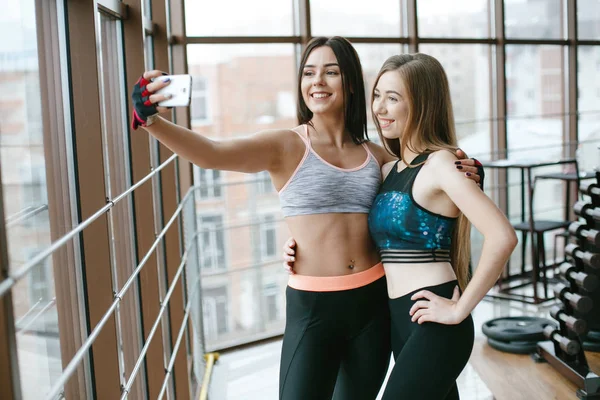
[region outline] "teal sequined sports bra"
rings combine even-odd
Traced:
[[[414,200],[412,191],[415,178],[423,165],[398,171],[396,163],[382,184],[369,213],[368,221],[371,235],[381,254],[381,258],[384,263],[421,263],[450,261],[450,250],[456,218],[447,217],[432,212],[422,207]],[[419,154],[410,164],[419,164],[427,159],[429,153]]]

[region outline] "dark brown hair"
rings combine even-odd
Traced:
[[[360,61],[357,52],[349,41],[343,37],[336,36],[332,37],[316,37],[308,43],[302,54],[298,76],[297,99],[297,117],[300,124],[308,124],[314,115],[306,105],[302,96],[301,85],[304,67],[311,52],[316,48],[324,46],[330,47],[335,55],[341,72],[344,96],[344,124],[355,144],[359,144],[368,140],[367,128],[366,105],[364,83]]]

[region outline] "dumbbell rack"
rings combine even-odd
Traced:
[[[600,399],[600,377],[590,370],[584,351],[581,336],[590,329],[600,330],[600,289],[598,284],[600,273],[600,165],[596,171],[596,181],[582,185],[579,189],[581,193],[590,197],[592,201],[578,201],[574,207],[575,214],[583,221],[571,223],[569,232],[574,242],[567,245],[565,251],[569,261],[560,266],[562,282],[554,287],[556,297],[562,301],[564,305],[552,309],[551,316],[559,322],[558,328],[547,326],[543,333],[548,340],[538,343],[537,361],[546,361],[562,374],[578,386],[577,397],[584,400]]]

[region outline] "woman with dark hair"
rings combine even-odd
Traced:
[[[294,128],[262,131],[250,137],[224,141],[214,141],[157,117],[163,109],[154,105],[165,97],[152,93],[169,83],[160,80],[161,71],[146,72],[134,88],[134,128],[140,125],[174,152],[203,168],[249,172],[268,171],[279,196],[286,223],[302,249],[302,256],[296,260],[296,274],[291,276],[286,292],[286,323],[280,367],[280,399],[374,399],[385,377],[390,359],[390,330],[384,271],[369,234],[367,216],[381,182],[380,166],[393,158],[383,148],[368,141],[366,133],[366,107],[361,65],[356,51],[345,38],[314,38],[303,51],[298,78],[298,118],[301,125]]]
[[[452,166],[460,163],[456,155],[457,143],[448,81],[441,64],[433,57],[423,54],[406,54],[391,57],[384,63],[376,79],[372,93],[372,111],[375,124],[384,146],[397,159],[385,164],[382,169],[384,180],[371,208],[368,221],[371,235],[379,249],[386,276],[391,318],[391,341],[395,362],[383,396],[383,400],[402,399],[454,400],[459,398],[456,379],[470,358],[474,337],[473,323],[470,313],[494,284],[517,243],[516,235],[510,223],[495,205],[475,184],[452,173]],[[470,253],[470,220],[485,238],[479,263],[469,284],[468,268]]]

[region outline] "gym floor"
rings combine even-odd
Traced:
[[[501,300],[483,300],[472,313],[476,329],[475,345],[469,363],[458,380],[461,400],[567,400],[576,399],[576,387],[547,363],[536,364],[530,356],[504,353],[493,349],[487,345],[486,338],[481,331],[481,325],[490,319],[511,316],[536,316],[550,319],[549,310],[556,302],[552,302],[539,306]],[[223,354],[214,370],[210,392],[212,398],[230,400],[277,399],[279,356],[281,348],[281,339]],[[600,375],[600,353],[588,353],[587,358],[592,370]]]

